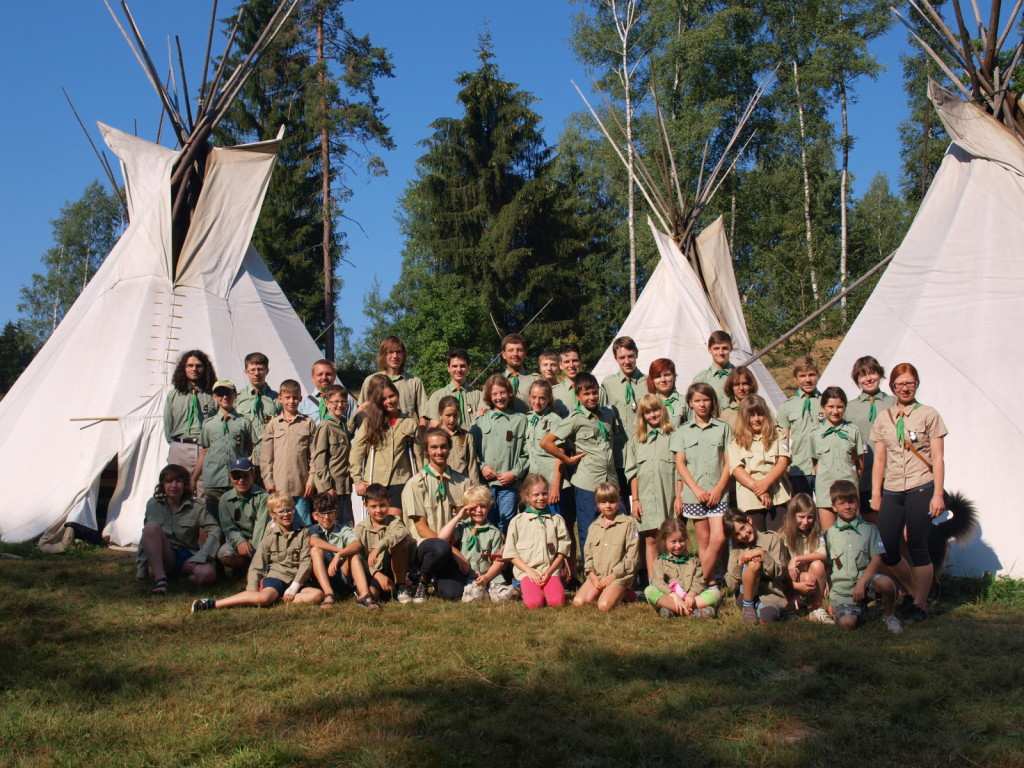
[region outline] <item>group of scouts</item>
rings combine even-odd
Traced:
[[[405,344],[391,336],[379,344],[380,371],[366,379],[356,399],[338,384],[334,365],[322,359],[311,368],[315,391],[303,397],[299,382],[285,379],[275,393],[268,385],[269,360],[258,352],[245,357],[246,387],[216,379],[209,358],[197,349],[181,355],[166,402],[164,424],[170,454],[146,513],[137,575],[153,579],[153,593],[166,594],[168,577],[183,573],[196,585],[212,585],[220,571],[247,575],[246,590],[227,598],[195,600],[192,611],[238,606],[268,606],[280,600],[329,606],[350,593],[361,607],[377,609],[382,602],[421,603],[431,595],[450,600],[522,601],[527,608],[564,605],[568,586],[576,606],[594,603],[604,612],[628,601],[645,600],[664,617],[715,617],[726,594],[735,598],[744,622],[768,623],[793,614],[850,629],[864,622],[866,604],[876,600],[888,631],[901,632],[905,621],[925,620],[933,574],[927,546],[930,519],[943,512],[943,439],[947,431],[938,412],[915,399],[920,377],[909,362],[894,366],[889,381],[894,397],[881,392],[885,369],[870,355],[857,360],[851,373],[859,394],[850,401],[841,387],[817,388],[819,370],[809,356],[793,361],[797,392],[773,414],[749,368],[731,364],[732,338],[719,330],[708,341],[710,362],[680,394],[673,360],[656,358],[645,375],[637,369],[638,346],[629,336],[615,339],[612,349],[619,371],[600,382],[584,371],[578,347],[538,355],[538,374],[526,372],[527,343],[516,333],[501,340],[502,372],[489,376],[479,390],[469,383],[470,359],[462,349],[447,353],[449,384],[428,396],[420,379],[405,375]]]

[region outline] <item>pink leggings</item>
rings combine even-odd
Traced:
[[[523,603],[527,609],[541,608],[545,605],[555,607],[564,605],[565,601],[564,587],[558,574],[551,575],[543,589],[529,578],[522,578],[520,585]]]

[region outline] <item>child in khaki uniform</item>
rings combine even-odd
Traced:
[[[528,458],[526,448],[526,434],[527,422],[524,414],[513,410],[513,387],[503,375],[495,374],[488,378],[484,386],[484,401],[491,409],[476,421],[471,430],[484,481],[488,483],[496,500],[491,521],[505,531],[516,512],[516,498],[519,481],[526,473]]]
[[[217,414],[204,422],[200,437],[200,452],[193,474],[193,487],[198,487],[201,476],[207,506],[212,516],[218,515],[218,502],[221,496],[231,488],[228,476],[230,463],[238,459],[251,456],[255,444],[251,422],[236,412],[234,408],[236,389],[230,380],[220,380],[214,383],[213,391],[218,407]]]
[[[559,353],[559,365],[562,377],[560,381],[552,387],[553,402],[551,407],[560,417],[565,418],[577,407],[578,401],[575,391],[575,381],[581,369],[581,357],[579,347],[573,343],[563,347]]]
[[[347,405],[347,391],[341,385],[331,385],[324,390],[323,397],[326,403],[328,412],[314,432],[312,455],[312,475],[316,493],[326,494],[335,500],[338,518],[346,527],[353,524],[351,501],[351,481],[349,465],[350,443],[345,423],[345,413]]]
[[[532,384],[529,396],[530,412],[527,417],[527,437],[528,473],[541,475],[549,480],[549,510],[555,514],[561,514],[570,531],[575,524],[575,510],[571,485],[563,473],[563,466],[541,447],[541,441],[549,433],[554,431],[563,419],[550,408],[553,397],[551,385],[546,380],[538,380]]]
[[[612,483],[601,483],[595,493],[600,517],[591,525],[588,533],[584,555],[586,579],[579,589],[573,601],[574,606],[579,607],[596,601],[600,611],[605,612],[612,610],[626,595],[631,588],[636,574],[639,548],[638,543],[639,532],[637,522],[631,516],[620,514],[621,502],[618,487]]]
[[[548,481],[540,475],[528,475],[522,483],[521,499],[526,509],[511,520],[502,555],[504,560],[512,563],[515,578],[519,579],[523,602],[526,608],[531,609],[547,606],[562,606],[565,600],[564,587],[560,573],[570,546],[569,535],[562,517],[548,512]]]
[[[261,473],[266,490],[271,494],[280,493],[291,497],[295,505],[295,520],[299,527],[308,528],[312,521],[310,512],[309,497],[313,496],[314,486],[312,471],[311,450],[315,427],[312,420],[299,412],[298,408],[301,397],[301,388],[297,381],[285,380],[280,384],[279,400],[283,411],[269,422],[264,431],[260,460]]]
[[[551,350],[544,350],[538,356],[538,367],[539,375],[537,379],[547,382],[552,389],[559,383],[559,354]]]
[[[613,434],[613,456],[619,484],[624,494],[629,494],[629,486],[624,473],[624,449],[636,421],[636,411],[640,397],[647,391],[645,377],[637,368],[638,347],[632,337],[622,336],[613,340],[612,353],[619,368],[618,372],[607,377],[601,382],[599,404],[615,409],[622,428]]]
[[[312,568],[310,556],[309,533],[307,528],[293,530],[295,505],[288,495],[277,493],[268,500],[268,510],[272,519],[249,567],[246,590],[223,599],[204,598],[193,601],[191,608],[192,613],[219,608],[244,607],[268,607],[279,600],[301,604],[317,604],[323,598],[319,589],[304,586]]]
[[[860,501],[861,515],[870,522],[877,524],[877,515],[870,507],[874,453],[869,437],[873,426],[878,416],[896,402],[894,398],[880,390],[881,381],[885,379],[885,370],[874,356],[863,356],[854,362],[851,375],[861,394],[849,401],[844,417],[857,426],[865,442],[865,451],[863,463],[863,471],[860,477]]]
[[[751,517],[741,512],[732,512],[725,517],[726,532],[731,542],[730,554],[726,577],[728,590],[736,592],[741,609],[743,621],[749,623],[770,623],[780,619],[788,604],[787,591],[789,587],[786,554],[781,538],[775,532],[764,532],[755,530]]]
[[[857,484],[862,473],[865,449],[864,439],[857,426],[844,419],[847,399],[842,389],[838,387],[828,387],[820,398],[826,420],[813,431],[811,441],[812,460],[815,472],[815,498],[817,502],[822,529],[827,530],[835,521],[829,493],[833,483],[838,480],[846,480]]]
[[[447,385],[431,393],[426,406],[426,414],[431,426],[441,426],[442,401],[449,397],[453,398],[456,404],[457,426],[466,431],[482,412],[482,397],[480,391],[472,388],[467,382],[470,362],[468,351],[454,348],[447,353],[447,367],[450,379]]]
[[[321,608],[329,608],[335,604],[339,593],[343,595],[356,591],[356,605],[371,609],[380,608],[369,591],[366,569],[360,556],[362,544],[351,527],[338,522],[336,498],[322,493],[313,500],[314,525],[309,528],[310,538],[310,553],[314,576],[323,596]]]
[[[716,330],[710,336],[708,342],[708,350],[712,360],[711,365],[694,376],[692,383],[703,383],[712,387],[716,394],[716,399],[720,408],[729,401],[724,385],[733,368],[730,358],[733,347],[731,335],[722,330]]]
[[[355,434],[350,453],[350,469],[355,492],[363,497],[369,484],[378,483],[388,488],[392,508],[402,510],[402,489],[422,463],[422,451],[417,438],[419,428],[417,419],[401,411],[399,403],[400,396],[397,387],[387,380],[381,384],[374,399],[368,403],[363,413],[364,417]]]
[[[415,542],[401,519],[389,513],[389,498],[387,488],[378,484],[369,484],[364,499],[367,517],[356,525],[355,533],[362,546],[362,555],[366,561],[369,577],[370,592],[376,600],[388,599],[394,593],[399,603],[407,604],[413,601],[413,590],[407,574],[415,553]]]
[[[452,446],[448,459],[449,466],[469,478],[470,482],[474,484],[482,484],[482,478],[474,440],[468,430],[461,426],[459,420],[460,403],[453,395],[447,395],[440,400],[438,407],[438,426],[449,434],[451,438]]]
[[[648,392],[659,396],[669,413],[673,426],[679,426],[687,419],[687,413],[685,403],[676,388],[677,380],[677,374],[674,362],[667,358],[658,358],[651,363],[646,381]]]
[[[427,399],[422,381],[418,378],[405,376],[404,371],[407,354],[405,344],[397,336],[388,336],[380,342],[378,354],[378,364],[381,370],[375,373],[386,375],[399,394],[399,409],[404,414],[417,420],[419,427],[426,427],[428,422]],[[367,387],[369,378],[364,382],[359,397],[359,402],[364,403],[368,401]]]
[[[821,394],[817,388],[819,373],[816,363],[809,355],[795,359],[792,371],[798,385],[798,391],[777,410],[777,422],[786,432],[791,453],[791,463],[789,467],[789,480],[794,493],[814,494],[814,478],[812,456],[812,436],[814,431],[825,419],[820,403]]]
[[[646,599],[664,619],[680,616],[699,618],[714,617],[721,598],[721,592],[717,584],[707,585],[703,574],[700,558],[688,554],[686,524],[672,517],[661,525],[658,535],[659,554],[644,593]]]
[[[822,605],[827,589],[827,580],[825,539],[814,502],[809,495],[800,493],[794,496],[787,505],[786,520],[781,533],[788,561],[788,571],[792,589],[795,594],[795,607],[799,609],[802,602],[809,608],[808,618],[812,621],[830,624],[834,622]]]
[[[750,369],[744,366],[738,366],[733,369],[725,380],[723,387],[726,397],[726,401],[719,401],[719,418],[730,426],[731,431],[735,432],[739,421],[740,404],[747,396],[758,393],[758,385],[756,379]]]
[[[775,425],[766,402],[760,396],[752,395],[742,401],[739,425],[728,447],[726,458],[736,483],[736,506],[753,520],[757,530],[778,530],[783,523],[786,503],[791,498],[786,473],[790,459],[789,445],[784,430]]]
[[[503,573],[505,565],[502,556],[504,539],[499,529],[488,523],[487,516],[494,500],[488,488],[482,485],[468,486],[463,496],[463,505],[452,519],[439,532],[440,538],[451,542],[453,554],[466,580],[461,602],[474,602],[485,600],[504,602],[518,597],[518,591],[508,582]]]

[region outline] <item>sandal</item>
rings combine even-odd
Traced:
[[[150,594],[153,595],[166,595],[168,588],[168,581],[166,577],[161,577],[163,578],[156,579],[154,585],[151,589]]]
[[[334,594],[331,593],[326,595],[321,603],[320,608],[323,609],[329,609],[337,602]]]
[[[382,606],[369,594],[359,597],[357,597],[355,601],[357,605],[367,609],[378,609]]]

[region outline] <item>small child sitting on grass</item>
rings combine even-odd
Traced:
[[[591,525],[588,531],[584,553],[586,579],[577,592],[572,604],[577,607],[595,602],[602,612],[611,611],[631,591],[638,564],[639,542],[639,525],[631,515],[620,514],[621,502],[618,486],[613,483],[605,482],[596,486],[595,495],[599,517]]]
[[[369,591],[366,569],[361,558],[362,544],[351,527],[342,524],[338,519],[338,497],[323,493],[313,499],[313,511],[314,523],[310,528],[310,553],[314,575],[323,595],[321,608],[329,608],[336,603],[337,597],[356,592],[356,605],[373,610],[380,607]]]
[[[662,523],[658,531],[657,540],[659,554],[655,562],[644,596],[663,618],[682,616],[697,618],[709,618],[716,616],[716,608],[721,599],[721,592],[717,584],[706,585],[700,558],[688,553],[686,522],[677,518],[670,518]]]
[[[743,621],[749,623],[770,623],[780,619],[787,606],[787,590],[789,586],[786,557],[781,538],[774,532],[756,531],[751,515],[741,512],[730,512],[725,519],[725,530],[731,546],[726,578],[727,588],[737,593]]]
[[[267,506],[271,519],[249,567],[246,590],[223,599],[206,598],[196,599],[191,606],[192,613],[219,608],[244,607],[268,607],[278,601],[313,604],[319,603],[322,597],[320,590],[303,586],[312,568],[311,562],[308,529],[292,530],[295,513],[295,503],[290,495],[275,493],[268,499]]]
[[[372,483],[367,488],[364,500],[367,517],[356,524],[355,533],[360,542],[369,573],[369,590],[376,601],[387,600],[393,596],[402,604],[412,603],[413,592],[408,573],[416,551],[413,537],[401,518],[390,514],[390,499],[388,489],[380,484]]]
[[[518,592],[506,579],[503,572],[505,564],[502,558],[504,539],[499,528],[488,522],[488,514],[493,504],[493,498],[488,486],[474,485],[467,488],[463,496],[463,505],[452,519],[439,531],[439,538],[451,541],[453,555],[460,570],[466,576],[466,583],[461,602],[475,602],[489,599],[494,602],[505,602],[518,597]]]

